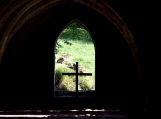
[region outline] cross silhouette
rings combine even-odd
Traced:
[[[76,73],[62,73],[62,75],[76,75],[76,97],[78,97],[78,75],[83,76],[81,75],[92,76],[92,73],[78,73],[78,62],[76,62]]]

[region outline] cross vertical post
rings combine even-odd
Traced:
[[[76,62],[76,98],[78,98],[78,62]]]

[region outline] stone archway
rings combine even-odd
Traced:
[[[30,56],[30,54],[35,58],[34,61],[38,60],[40,61],[35,64],[40,68],[35,67],[30,71],[34,72],[36,70],[37,75],[42,74],[42,77],[38,76],[45,79],[47,74],[52,76],[47,76],[48,77],[47,81],[43,80],[38,80],[36,74],[34,80],[28,80],[33,83],[29,92],[23,87],[25,91],[29,93],[31,92],[37,94],[37,98],[46,99],[42,95],[49,96],[52,100],[46,101],[49,105],[53,105],[53,99],[51,98],[52,90],[53,86],[51,86],[53,80],[53,71],[53,65],[50,61],[54,59],[53,56],[49,56],[48,54],[54,54],[51,51],[50,47],[53,47],[54,41],[61,30],[67,23],[72,20],[74,15],[72,13],[69,19],[61,16],[61,12],[64,16],[66,13],[70,13],[75,4],[77,5],[74,9],[79,12],[80,17],[80,21],[83,19],[83,23],[88,27],[94,36],[97,40],[96,43],[96,47],[100,48],[104,51],[104,55],[109,55],[115,58],[108,59],[110,62],[114,63],[118,61],[116,58],[119,58],[122,57],[118,54],[124,54],[125,57],[118,63],[120,67],[123,67],[120,63],[122,60],[124,64],[128,59],[133,63],[133,59],[135,63],[134,63],[137,67],[138,72],[141,74],[139,61],[137,49],[134,39],[130,31],[127,27],[123,20],[109,6],[102,1],[98,3],[95,1],[88,1],[88,2],[72,0],[64,3],[65,2],[56,1],[52,0],[50,3],[46,3],[39,1],[41,3],[37,3],[29,1],[28,3],[21,3],[29,6],[33,4],[33,7],[30,9],[28,9],[23,6],[19,8],[20,12],[16,11],[20,14],[15,17],[14,16],[14,20],[8,21],[8,27],[2,29],[3,33],[2,35],[1,50],[2,56],[8,43],[9,43],[17,38],[15,34],[20,31],[21,33],[21,27],[27,35],[33,32],[34,36],[34,38],[29,36],[28,41],[31,47],[26,47],[29,48],[29,54],[26,48],[25,50],[28,54],[26,55]],[[99,97],[102,104],[106,102],[109,107],[116,102],[118,103],[116,97],[122,97],[114,95],[120,94],[115,90],[109,91],[112,86],[107,86],[107,90],[106,85],[102,80],[97,82],[99,88],[97,93]],[[102,100],[101,95],[98,94],[103,90],[106,90],[106,94],[110,94],[114,97],[110,99],[106,98]],[[97,18],[97,15],[92,17],[90,10],[94,10],[98,14],[99,18],[99,22],[93,19]],[[115,37],[121,45],[117,45],[111,50],[112,46],[109,45],[111,42],[114,46]],[[105,42],[107,40],[105,36],[110,31],[110,41],[107,46]],[[39,57],[41,56],[41,52],[44,53],[43,51],[48,52],[42,60],[39,60]],[[26,57],[29,59],[29,65],[24,65],[29,67],[34,64],[31,58]],[[35,51],[35,47],[39,41],[34,41],[35,38],[40,38],[40,43]],[[88,101],[84,100],[84,103],[92,107],[92,105],[88,99]],[[41,71],[42,66],[45,69],[49,68],[51,72],[45,71]],[[39,67],[39,62],[44,61],[47,63]],[[39,82],[38,90],[34,90],[34,86]],[[86,15],[80,13],[83,12],[79,8],[85,11],[88,11]],[[109,85],[115,82],[109,79]],[[97,56],[101,57],[101,53],[97,53]],[[41,49],[41,45],[44,46],[45,50]],[[24,54],[24,58],[21,63],[23,64],[23,61],[26,61]],[[101,69],[101,65],[97,67],[98,70]],[[115,71],[115,68],[113,68],[110,73]],[[106,80],[103,76],[99,79]],[[105,30],[98,31],[101,29],[102,26]],[[69,108],[69,105],[65,101],[63,105],[67,104]],[[113,37],[112,34],[116,33],[117,35]],[[108,63],[107,67],[109,64],[112,69],[112,64]],[[131,82],[136,79],[132,77]],[[124,72],[120,68],[117,72],[121,71]],[[130,82],[127,79],[123,82]],[[55,14],[54,12],[55,8],[57,10]],[[126,63],[126,65],[126,72],[128,67]],[[82,18],[85,16],[89,19]],[[108,25],[112,25],[109,27],[113,29],[108,28]],[[128,54],[127,59],[126,58],[126,53]],[[19,63],[20,59],[15,63]],[[126,78],[131,75],[129,73]],[[132,72],[131,76],[135,75]],[[99,28],[97,30],[93,27]],[[131,86],[127,88],[132,89]],[[122,98],[123,103],[124,102],[124,98]],[[44,9],[44,12],[40,11]],[[51,23],[53,19],[54,23]],[[25,36],[21,37],[25,39]],[[120,47],[123,50],[119,50]],[[37,58],[35,54],[39,56]],[[19,68],[18,71],[22,71]],[[62,102],[57,100],[56,102]],[[112,101],[110,106],[108,105]],[[54,34],[50,33],[53,32],[54,30]],[[129,50],[124,50],[124,48],[127,49]],[[70,11],[65,11],[66,9]],[[51,28],[53,31],[49,30]],[[112,52],[110,54],[110,49]],[[117,79],[116,82],[120,80]],[[46,88],[41,88],[44,86]],[[83,104],[79,106],[84,106]],[[115,57],[115,54],[118,56]],[[48,57],[47,60],[45,57]],[[117,64],[114,66],[117,67]],[[103,72],[106,74],[106,71]],[[79,7],[76,9],[78,5]],[[118,78],[117,76],[114,78]],[[40,92],[41,89],[42,94]],[[51,9],[54,8],[54,10]],[[85,8],[91,8],[89,9]],[[61,23],[62,24],[56,24]],[[19,67],[22,68],[22,66]]]
[[[73,19],[62,29],[56,41],[54,50],[55,54],[55,59],[56,59],[55,64],[55,75],[58,68],[60,69],[58,70],[63,70],[63,69],[68,71],[71,72],[76,70],[75,63],[76,62],[79,62],[78,73],[88,73],[86,72],[92,71],[92,78],[88,77],[79,77],[79,82],[80,83],[76,84],[76,82],[71,80],[74,78],[69,77],[63,80],[64,83],[61,82],[61,83],[64,87],[64,89],[61,85],[59,88],[60,82],[58,84],[58,77],[61,77],[59,76],[55,76],[54,82],[54,92],[57,90],[57,92],[65,92],[68,93],[68,91],[75,93],[75,89],[76,90],[73,85],[75,85],[79,85],[79,89],[77,89],[80,94],[82,92],[81,96],[85,95],[88,96],[93,95],[93,94],[95,90],[95,63],[96,65],[95,58],[95,47],[94,40],[90,31],[82,22],[77,19]],[[66,54],[62,54],[62,55],[57,52],[56,46],[60,46],[58,47],[62,50],[65,46],[69,48],[69,51],[68,49],[65,50]],[[72,25],[74,28],[72,26],[72,32],[70,32],[70,36],[68,33],[68,37],[63,37],[62,33],[66,33],[65,30],[69,31],[69,27],[70,29]],[[76,45],[77,47],[76,54],[75,54],[71,54],[70,51],[71,50],[73,45]],[[72,84],[71,88],[67,87],[67,83],[68,84],[65,80],[67,80],[72,83],[71,86]],[[60,47],[61,46],[63,42],[67,44],[66,45],[62,47]],[[87,67],[87,66],[89,63],[93,68]],[[90,45],[90,48],[86,49],[88,44],[89,47]],[[61,40],[61,44],[57,41]],[[72,59],[69,57],[73,57],[74,55],[74,59]],[[89,50],[91,50],[91,53],[89,53],[88,49]],[[69,44],[71,46],[69,47],[68,46]],[[90,60],[87,58],[90,57]],[[73,36],[72,34],[74,34],[74,38]],[[57,88],[56,90],[55,88],[56,86]],[[74,44],[72,43],[73,41],[74,43]],[[78,49],[81,48],[81,50]],[[91,55],[92,52],[93,55]],[[57,54],[58,57],[56,57]],[[78,42],[79,44],[76,43]],[[77,53],[78,55],[76,56]],[[73,60],[75,61],[74,63]],[[93,52],[94,50],[94,54]],[[92,62],[91,60],[92,58]],[[83,66],[82,64],[83,62]],[[57,68],[56,66],[57,64]],[[82,80],[82,84],[81,82]]]

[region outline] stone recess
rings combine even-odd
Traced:
[[[66,25],[73,19],[77,19],[87,26],[93,37],[96,51],[96,83],[97,95],[99,98],[95,99],[95,104],[90,100],[86,101],[83,100],[79,105],[81,108],[82,102],[86,107],[95,105],[102,109],[101,105],[111,108],[115,108],[117,107],[134,111],[137,110],[143,110],[147,111],[152,110],[160,104],[159,96],[160,92],[158,89],[160,83],[159,79],[160,73],[158,69],[160,62],[160,40],[159,25],[160,22],[158,17],[160,9],[157,2],[148,1],[144,2],[133,0],[69,0],[0,0],[0,85],[0,93],[1,97],[0,102],[0,108],[16,107],[21,109],[23,107],[29,108],[34,105],[39,108],[48,106],[52,108],[59,108],[59,106],[54,105],[53,96],[53,82],[55,63],[53,62],[54,58],[54,44],[59,34]],[[72,102],[72,106],[68,101],[55,99],[57,104],[62,103],[63,107],[68,107],[75,108],[76,104]],[[58,63],[67,63],[65,55]],[[67,67],[74,69],[73,64],[67,64]],[[84,72],[83,68],[79,68],[81,72]],[[36,101],[40,99],[40,103]],[[104,95],[101,94],[103,90]],[[31,103],[27,104],[26,101]],[[103,65],[105,69],[102,68]]]

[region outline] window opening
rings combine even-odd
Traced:
[[[73,20],[60,34],[57,40],[55,50],[55,69],[54,90],[54,96],[81,96],[87,96],[91,94],[95,91],[95,50],[93,41],[91,36],[88,30],[82,23],[77,20]],[[69,74],[71,73],[73,74],[78,73],[83,75],[78,75],[78,77],[75,75],[62,75],[65,74]],[[86,76],[89,75],[89,72],[91,76]],[[76,78],[77,79],[79,80],[77,82]]]

